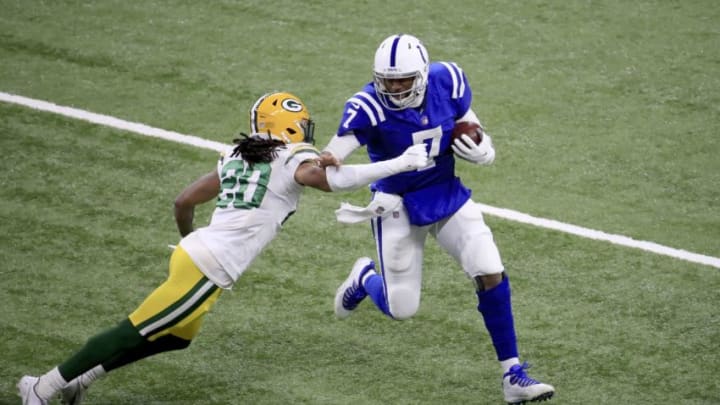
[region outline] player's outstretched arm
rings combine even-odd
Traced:
[[[298,168],[295,174],[295,179],[298,183],[325,191],[350,191],[367,185],[377,180],[403,172],[415,170],[426,167],[428,163],[428,156],[425,144],[417,144],[410,147],[401,155],[395,158],[380,162],[365,164],[330,166],[324,168],[316,161],[303,163]]]

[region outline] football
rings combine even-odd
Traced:
[[[470,122],[457,122],[453,130],[452,137],[454,142],[456,138],[460,138],[463,134],[467,134],[476,144],[480,144],[482,140],[483,130],[481,126],[476,123]]]

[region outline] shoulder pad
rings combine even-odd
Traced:
[[[467,88],[466,77],[462,69],[455,62],[432,62],[430,68],[430,75],[441,84],[442,88],[447,88],[451,93],[451,97],[454,99],[464,97]]]

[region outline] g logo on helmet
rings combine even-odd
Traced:
[[[281,103],[282,108],[283,108],[288,111],[293,112],[299,112],[303,110],[303,105],[298,100],[290,98],[286,98],[288,99],[284,99]]]

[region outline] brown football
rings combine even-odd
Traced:
[[[472,140],[477,144],[481,143],[482,139],[483,130],[481,126],[476,123],[470,122],[457,122],[454,128],[452,135],[453,141],[458,138],[465,134],[469,135]]]

